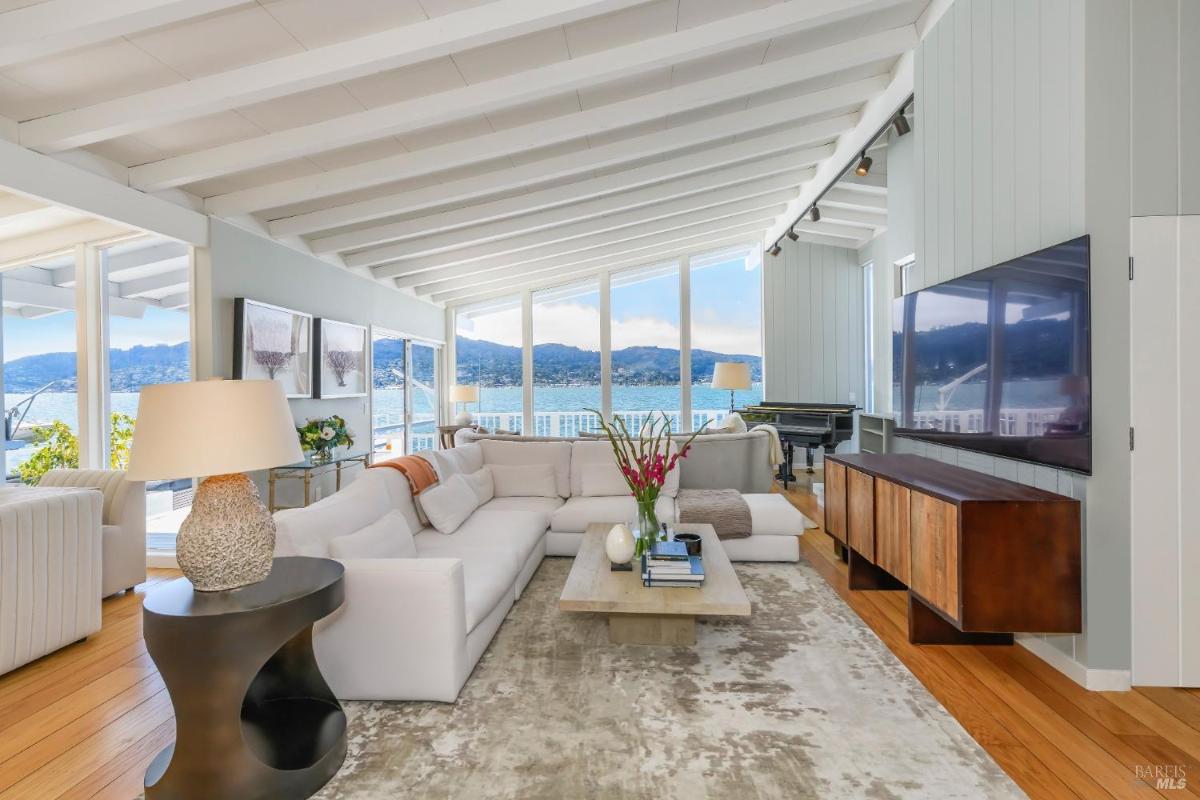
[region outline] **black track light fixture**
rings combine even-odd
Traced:
[[[787,235],[790,240],[794,242],[799,240],[800,236],[795,230],[793,226],[787,231]]]
[[[819,222],[821,218],[821,213],[818,207],[814,204],[811,209],[810,217],[813,222]]]
[[[902,111],[897,114],[892,123],[897,136],[901,137],[907,134],[911,131],[911,127]]]
[[[860,159],[855,169],[855,174],[861,177],[865,177],[869,174],[873,161],[871,157],[867,155],[865,149],[861,154]]]
[[[772,248],[768,251],[771,256],[775,257],[780,255],[781,251],[781,246],[777,241]]]

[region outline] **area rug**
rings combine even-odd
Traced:
[[[395,798],[710,798],[1010,798],[1025,795],[808,564],[736,564],[754,609],[750,618],[700,621],[696,646],[667,648],[609,644],[604,618],[558,612],[557,601],[572,561],[549,557],[512,610],[455,704],[349,702],[349,754],[339,774],[316,796],[324,800]]]

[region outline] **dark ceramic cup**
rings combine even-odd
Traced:
[[[674,537],[675,541],[684,542],[689,555],[701,555],[701,546],[702,542],[700,534],[690,533],[676,533]]]

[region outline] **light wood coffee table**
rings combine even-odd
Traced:
[[[693,532],[701,535],[705,581],[702,588],[646,587],[642,584],[640,566],[635,560],[633,571],[612,571],[605,550],[605,540],[614,523],[593,523],[588,528],[561,595],[559,605],[561,611],[608,614],[610,642],[662,645],[692,645],[695,641],[695,621],[697,616],[750,616],[750,603],[712,526],[708,524],[679,524],[672,526],[676,532]]]

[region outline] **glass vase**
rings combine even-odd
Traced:
[[[639,499],[635,497],[637,508],[634,524],[634,533],[636,541],[635,557],[640,557],[649,552],[654,542],[658,541],[660,534],[659,522],[655,512],[655,499]]]

